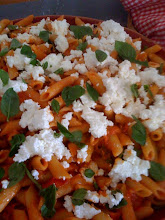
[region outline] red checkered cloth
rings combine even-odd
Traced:
[[[134,26],[138,32],[153,40],[157,43],[165,47],[165,0],[121,0],[122,4],[123,4],[125,9],[130,12],[133,22]]]

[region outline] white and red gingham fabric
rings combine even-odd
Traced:
[[[138,32],[153,40],[157,43],[165,47],[165,0],[121,0],[122,4],[123,4],[125,9],[131,13],[131,15],[133,22],[134,26]]]

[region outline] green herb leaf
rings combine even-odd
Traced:
[[[135,63],[148,67],[148,62],[146,61],[142,61],[136,60],[136,50],[129,44],[125,42],[117,41],[115,41],[115,49],[118,53],[120,57],[124,60],[129,60],[130,62]]]
[[[128,204],[126,199],[123,198],[120,203],[116,206],[113,206],[112,210],[113,209],[118,209]]]
[[[72,201],[73,205],[78,205],[78,206],[82,205],[85,201],[85,197],[87,193],[87,190],[83,188],[79,188],[81,189],[77,189],[73,194],[72,197]]]
[[[58,138],[62,135],[59,133],[54,133],[54,137],[57,138]]]
[[[152,178],[156,181],[164,181],[165,179],[165,166],[162,165],[154,161],[150,161],[151,168],[149,169],[149,173]]]
[[[43,69],[46,70],[48,66],[48,62],[46,60],[46,62],[42,64]]]
[[[149,85],[144,85],[144,90],[149,93],[149,94],[153,99],[153,94],[151,90],[150,89]]]
[[[80,42],[76,49],[79,50],[84,51],[87,47],[87,42],[82,42],[81,44]]]
[[[2,80],[3,86],[7,85],[9,80],[9,76],[7,72],[2,69],[0,69],[0,79]]]
[[[163,62],[162,64],[161,62],[160,67],[157,68],[159,72],[160,76],[162,74],[163,70]]]
[[[137,123],[133,125],[132,128],[132,138],[138,143],[143,146],[145,145],[146,141],[146,130],[144,126],[140,121],[141,120],[139,120],[134,116],[132,116],[133,118],[136,122]]]
[[[71,134],[74,136],[69,139],[71,143],[72,142],[76,142],[75,143],[81,142],[82,138],[82,131],[78,131],[80,130],[76,131],[75,131],[71,133]]]
[[[17,25],[9,25],[7,26],[10,31],[17,30],[19,29],[19,26]]]
[[[111,194],[113,195],[119,192],[119,193],[123,193],[118,189],[114,189],[116,190],[111,190]]]
[[[27,45],[23,45],[22,49],[21,50],[21,54],[22,54],[29,58],[36,59],[36,54],[32,52],[31,47]]]
[[[107,57],[107,54],[104,52],[100,50],[96,50],[95,53],[96,57],[99,62],[103,62]]]
[[[51,103],[51,106],[54,112],[56,112],[58,115],[60,108],[60,106],[58,101],[54,99],[53,99]]]
[[[97,183],[95,182],[93,182],[94,189],[97,191],[99,190],[99,187]]]
[[[40,31],[39,36],[44,42],[48,42],[49,38],[49,34],[51,34],[51,32],[47,31]]]
[[[66,104],[66,106],[70,106],[68,105],[72,104],[72,102],[79,98],[85,93],[85,89],[78,85],[74,85],[76,86],[69,87],[65,87],[62,92],[62,97]]]
[[[19,99],[18,94],[12,89],[14,88],[9,88],[4,94],[1,101],[1,111],[6,117],[7,115],[7,120],[9,120],[9,118],[16,115],[19,111]]]
[[[82,39],[85,35],[89,35],[92,36],[93,35],[93,31],[92,31],[91,27],[87,26],[82,26],[72,25],[71,24],[70,29],[74,34],[75,38],[80,39]]]
[[[42,188],[40,184],[35,180],[30,172],[27,168],[25,164],[23,164],[27,175],[32,182],[36,185],[39,190],[43,189]]]
[[[84,174],[87,178],[90,178],[94,176],[95,174],[95,172],[93,170],[88,168],[89,169],[85,169]]]
[[[134,151],[136,151],[136,154],[139,158],[142,153],[142,150],[137,148],[134,148]]]
[[[56,190],[57,190],[54,184],[50,185],[50,186],[46,188],[41,190],[40,193],[41,196],[44,197],[44,204],[41,208],[41,213],[43,217],[48,218],[52,217],[55,213],[56,212],[54,206],[55,206],[56,194]]]
[[[61,123],[57,122],[57,126],[60,132],[68,139],[73,138],[73,137],[72,133],[67,130]]]
[[[29,84],[23,79],[22,77],[22,82],[26,84]]]
[[[86,144],[82,143],[77,143],[76,141],[76,145],[79,146],[77,147],[81,149],[85,147]]]
[[[16,39],[12,39],[10,46],[10,49],[15,50],[18,48],[19,48],[23,45]]]
[[[99,94],[90,84],[86,82],[86,86],[88,94],[89,94],[94,101],[97,101],[99,96]]]
[[[5,47],[5,48],[1,50],[0,55],[0,57],[2,57],[8,53],[9,52],[9,48]]]
[[[9,157],[11,157],[15,155],[18,151],[20,146],[25,140],[25,135],[23,134],[18,134],[14,136],[13,135],[11,142],[10,140],[11,147],[10,154],[9,152]]]
[[[60,69],[57,69],[54,73],[58,75],[63,75],[64,73],[64,72],[63,68],[58,68]]]
[[[132,84],[131,87],[131,91],[134,97],[137,98],[138,98],[139,94],[138,92],[138,88],[137,84]]]
[[[32,59],[30,62],[31,65],[36,66],[40,66],[41,65],[39,61],[36,59]]]
[[[9,180],[10,180],[8,187],[10,187],[16,184],[22,180],[24,178],[25,174],[25,168],[23,163],[20,163],[17,162],[13,163],[10,167],[8,172],[9,176]]]
[[[0,181],[2,179],[5,173],[5,172],[4,168],[0,167]]]

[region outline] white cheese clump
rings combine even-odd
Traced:
[[[63,116],[62,121],[61,119],[61,124],[67,129],[68,129],[69,123],[69,122],[72,118],[72,116],[73,112],[69,112],[64,115]]]
[[[61,162],[62,165],[65,169],[69,168],[70,165],[69,164],[67,161],[62,161],[64,162]]]
[[[101,212],[101,210],[98,210],[93,207],[90,205],[86,203],[83,203],[83,204],[79,206],[75,206],[73,207],[72,203],[71,196],[66,196],[64,197],[65,203],[64,201],[64,206],[67,210],[69,212],[73,211],[74,215],[79,218],[92,219],[93,217]]]
[[[148,131],[153,131],[159,128],[162,128],[165,133],[165,100],[163,96],[161,95],[156,95],[154,98],[155,101],[154,101],[153,105],[150,105],[148,109],[144,109],[144,110],[140,112],[140,118],[144,120],[146,120],[142,123],[150,130]]]
[[[61,35],[59,35],[55,40],[54,42],[56,46],[56,48],[58,51],[63,53],[68,49],[69,45],[66,37]]]
[[[142,84],[145,85],[146,85],[154,83],[160,87],[160,88],[165,87],[165,76],[159,74],[157,69],[155,68],[149,67],[151,68],[145,68],[144,71],[140,71],[139,74],[139,75],[141,79]]]
[[[150,162],[146,160],[140,159],[140,158],[136,156],[136,151],[133,150],[133,146],[129,145],[125,151],[124,150],[123,158],[124,160],[117,158],[115,161],[115,163],[108,175],[112,180],[111,185],[112,187],[116,187],[117,183],[121,181],[124,183],[126,179],[127,178],[129,177],[134,180],[139,181],[142,179],[141,176],[142,174],[146,176],[148,176],[148,171],[150,168]]]
[[[40,156],[46,160],[46,161],[50,161],[52,156],[55,155],[56,155],[57,159],[61,159],[60,160],[65,156],[68,160],[69,159],[71,155],[69,150],[64,146],[63,142],[63,138],[62,134],[60,137],[54,137],[54,131],[51,129],[43,129],[45,130],[41,130],[38,134],[36,134],[33,136],[27,136],[25,141],[20,147],[17,154],[15,154],[15,156],[13,160],[16,162],[21,162],[25,161],[30,158],[36,155]]]
[[[7,62],[10,68],[11,66],[11,69],[14,65],[18,70],[22,70],[24,69],[26,65],[30,63],[31,59],[20,53],[21,49],[19,48],[17,48],[14,52],[14,56],[7,56],[6,59],[7,57]]]
[[[8,84],[4,86],[3,85],[1,78],[0,80],[0,96],[2,96],[9,88],[13,88],[13,90],[17,93],[24,91],[26,91],[28,87],[29,86],[25,83],[21,81],[23,80],[10,80],[9,78]]]
[[[27,99],[29,100],[25,100],[20,106],[20,109],[23,113],[19,122],[20,126],[23,128],[25,128],[27,126],[30,131],[35,131],[43,129],[50,128],[49,122],[53,121],[54,119],[53,115],[51,113],[49,106],[48,106],[43,109],[41,109],[40,105],[32,100],[33,99]]]
[[[148,94],[149,93],[145,91],[143,86],[141,86],[140,89],[138,89],[139,96],[142,98],[143,98],[143,102],[146,106],[148,104],[150,99],[149,100]]]
[[[74,69],[76,70],[81,74],[85,74],[87,72],[87,68],[86,68],[85,64],[79,64],[75,65]]]
[[[44,27],[46,23],[45,19],[42,19],[39,23],[39,24],[35,26],[36,25],[32,26],[31,27],[29,33],[34,35],[39,36],[40,31],[44,31],[45,30]]]
[[[9,181],[7,180],[3,180],[1,181],[2,187],[3,189],[7,189],[8,185],[9,185]]]
[[[29,43],[30,41],[30,39],[34,38],[31,34],[25,33],[22,34],[20,33],[19,32],[16,38],[22,43],[24,42]]]
[[[95,203],[99,203],[99,194],[95,191],[93,191],[87,190],[87,195],[86,193],[85,199],[91,202]]]
[[[88,145],[85,145],[82,149],[78,150],[77,151],[77,157],[78,159],[82,159],[82,162],[85,162],[88,155],[87,151],[88,149]]]
[[[35,180],[38,180],[39,178],[39,172],[36,170],[32,170],[31,173]]]
[[[141,49],[142,41],[138,41],[134,42],[134,44],[137,50],[140,51],[141,51]]]
[[[121,201],[124,197],[122,193],[118,192],[117,192],[114,194],[112,194],[110,190],[106,190],[106,196],[100,195],[100,203],[103,204],[108,203],[110,209],[111,208],[114,206],[117,206]]]
[[[61,20],[63,21],[56,20],[51,22],[52,27],[53,31],[53,33],[54,31],[56,35],[60,35],[64,36],[67,35],[69,26],[69,23],[67,23],[66,19]]]
[[[0,36],[0,43],[5,42],[3,41],[11,42],[13,40],[6,35],[8,34],[3,34],[1,35]]]

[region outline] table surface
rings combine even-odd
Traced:
[[[30,14],[34,14],[35,16],[40,15],[53,15],[58,14],[73,15],[89,17],[101,19],[103,20],[112,19],[120,23],[121,25],[126,26],[127,24],[127,13],[124,9],[120,1],[121,0],[36,0],[36,1],[20,3],[5,5],[0,5],[0,19],[6,18],[11,19],[13,19],[25,17]]]

